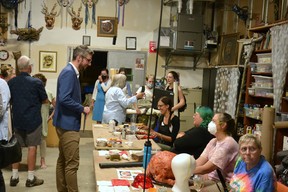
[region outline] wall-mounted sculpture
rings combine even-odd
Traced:
[[[49,13],[48,8],[44,2],[42,6],[42,11],[41,11],[45,16],[46,27],[49,31],[50,30],[54,28],[55,18],[57,15],[57,11],[55,11],[55,9],[57,5],[56,2],[54,5],[51,11]]]
[[[19,41],[23,40],[24,41],[38,41],[40,36],[40,34],[43,30],[43,27],[41,27],[38,29],[36,29],[32,27],[27,27],[29,28],[18,28],[14,30],[11,30],[10,33],[13,34],[19,35],[18,36],[17,40]]]
[[[79,16],[81,15],[82,3],[78,9],[78,12],[76,13],[73,8],[73,6],[70,10],[70,8],[67,8],[67,10],[70,16],[71,16],[72,24],[72,28],[75,30],[79,30],[81,27],[82,21],[83,23],[83,18]]]

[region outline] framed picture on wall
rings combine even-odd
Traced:
[[[82,40],[82,44],[85,45],[90,46],[91,37],[89,36],[83,36]]]
[[[137,41],[136,37],[126,37],[126,50],[136,50]]]
[[[53,51],[40,51],[39,54],[39,71],[42,72],[57,72],[57,52]]]
[[[98,16],[97,31],[97,36],[100,37],[112,37],[117,36],[117,31],[118,25],[117,27],[118,21],[116,17],[106,17]]]
[[[232,34],[222,35],[221,39],[220,54],[220,60],[219,65],[237,65],[237,58],[238,48],[238,44],[237,40],[239,39],[239,33],[234,33]]]

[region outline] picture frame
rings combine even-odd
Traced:
[[[89,36],[85,36],[85,34],[82,38],[82,45],[90,46],[91,41],[91,37]]]
[[[117,36],[118,23],[118,19],[115,17],[106,17],[98,16],[97,21],[98,21],[97,26],[97,37],[112,37]]]
[[[57,52],[53,51],[40,51],[39,54],[39,71],[42,72],[57,72]]]
[[[238,44],[237,40],[239,39],[240,35],[239,33],[235,33],[231,34],[223,35],[221,36],[220,55],[220,60],[219,65],[237,65],[237,61],[238,57],[237,58],[238,50]]]
[[[126,50],[136,50],[137,44],[137,38],[135,37],[126,37]]]

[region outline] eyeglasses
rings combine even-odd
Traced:
[[[164,106],[165,105],[157,105],[158,108],[160,108]]]
[[[92,59],[89,59],[85,57],[82,57],[86,59],[88,63],[91,63]]]
[[[240,151],[243,153],[247,152],[248,149],[250,153],[253,153],[257,151],[257,148],[253,147],[242,147],[241,146]]]

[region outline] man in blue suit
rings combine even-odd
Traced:
[[[82,106],[81,97],[81,91],[79,79],[79,71],[87,68],[91,64],[93,52],[86,46],[77,46],[73,51],[73,55],[72,62],[69,62],[65,68],[61,72],[58,78],[57,85],[57,92],[55,112],[53,119],[53,124],[56,128],[57,134],[59,138],[59,155],[56,168],[56,176],[57,190],[60,192],[78,192],[77,176],[77,172],[79,165],[79,147],[80,135],[79,133],[81,121],[81,113],[88,114],[91,108]]]

